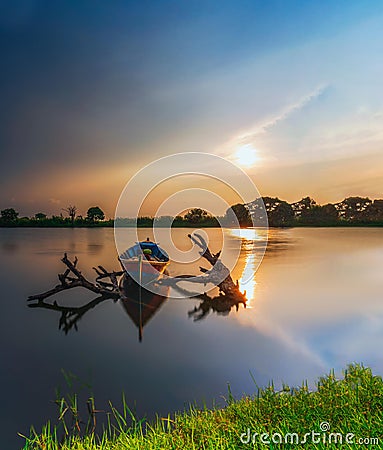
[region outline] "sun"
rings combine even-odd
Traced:
[[[257,151],[249,144],[238,147],[238,148],[235,154],[235,159],[238,164],[238,165],[242,166],[249,167],[253,166],[258,160]]]

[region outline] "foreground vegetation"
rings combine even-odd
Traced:
[[[59,429],[49,424],[39,434],[32,430],[30,437],[26,440],[24,449],[69,450],[178,449],[208,449],[273,448],[316,449],[341,448],[381,448],[383,440],[383,382],[381,377],[373,375],[370,369],[359,365],[351,365],[344,372],[344,378],[340,380],[336,379],[333,373],[320,379],[314,392],[309,392],[306,384],[294,389],[284,386],[283,390],[277,392],[272,385],[265,389],[259,389],[256,397],[246,397],[235,402],[230,393],[225,409],[202,410],[192,407],[189,411],[164,418],[158,418],[156,422],[151,424],[136,420],[125,405],[121,414],[112,407],[111,412],[114,419],[114,425],[109,421],[103,433],[99,436],[92,432],[80,437],[77,431],[79,427],[75,423],[71,431],[65,425],[63,441],[59,437]],[[63,421],[63,411],[66,406],[64,399],[61,403],[61,417]]]

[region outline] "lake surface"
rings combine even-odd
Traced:
[[[39,430],[47,419],[57,419],[55,388],[61,387],[63,394],[69,390],[62,372],[74,374],[78,379],[71,388],[85,396],[94,393],[97,407],[107,409],[108,399],[119,408],[123,391],[128,403],[140,418],[182,410],[191,402],[224,405],[228,382],[235,397],[255,392],[254,378],[259,386],[265,386],[272,379],[278,387],[282,382],[297,386],[306,379],[313,388],[317,379],[333,367],[338,375],[349,362],[362,362],[378,374],[383,375],[383,356],[381,349],[383,334],[383,229],[373,228],[296,229],[270,230],[268,250],[256,274],[249,278],[256,260],[250,243],[259,237],[254,230],[226,230],[228,239],[242,244],[240,257],[232,278],[249,281],[240,288],[247,291],[248,305],[221,315],[212,312],[197,322],[188,313],[201,303],[198,299],[167,299],[145,325],[142,342],[138,342],[138,330],[120,302],[106,300],[89,310],[78,323],[78,331],[71,329],[66,335],[59,327],[60,312],[28,307],[26,300],[29,295],[44,291],[57,284],[57,274],[64,270],[60,260],[64,252],[79,258],[79,267],[88,278],[94,279],[92,267],[101,264],[108,269],[119,270],[112,229],[0,229],[1,324],[0,328],[2,405],[1,413],[2,448],[19,448],[24,441],[16,433],[28,434],[32,424]],[[79,288],[56,296],[59,305],[82,306],[96,296]],[[208,228],[211,250],[218,251],[221,240],[221,231]],[[187,247],[189,229],[175,229],[174,243]],[[149,230],[142,230],[143,238]]]

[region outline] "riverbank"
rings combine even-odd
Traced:
[[[290,225],[272,226],[271,225],[267,228],[285,229],[286,228],[379,228],[383,227],[383,222],[365,222],[356,223],[343,221],[338,223],[325,224],[321,223],[317,224],[303,224],[298,222]],[[62,228],[114,228],[114,221],[112,221],[100,222],[91,224],[87,223],[73,225],[65,223],[51,224],[30,223],[14,224],[9,224],[5,225],[0,223],[0,228]],[[182,223],[176,224],[157,224],[149,223],[136,225],[132,223],[127,225],[118,225],[119,228],[153,228],[154,225],[157,228],[219,228],[222,226],[215,224]],[[243,226],[244,229],[252,227]],[[226,227],[230,229],[234,227]]]
[[[31,436],[25,442],[24,450],[48,449],[53,450],[72,450],[175,449],[195,449],[282,448],[302,448],[319,449],[338,448],[342,445],[346,448],[379,448],[383,439],[383,382],[381,376],[374,376],[369,368],[358,365],[350,365],[344,372],[344,378],[336,379],[332,372],[318,381],[317,390],[310,392],[304,383],[300,388],[292,389],[287,386],[281,391],[277,392],[272,385],[265,389],[260,389],[255,397],[245,397],[237,401],[228,392],[227,405],[224,409],[201,410],[191,407],[189,411],[171,416],[158,418],[156,423],[149,424],[135,420],[128,427],[129,411],[126,407],[121,414],[112,408],[115,426],[108,426],[101,437],[91,433],[83,437],[68,434],[64,442],[61,442],[58,429],[49,424],[39,433],[31,432]]]

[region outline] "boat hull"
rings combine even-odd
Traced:
[[[120,301],[124,309],[139,330],[139,341],[142,341],[144,327],[158,311],[167,299],[169,294],[170,286],[156,285],[156,293],[150,291],[142,287],[136,283],[126,273],[120,280],[119,285],[121,296]]]
[[[163,274],[170,262],[168,261],[151,261],[142,259],[141,261],[137,259],[128,259],[120,258],[121,263],[125,271],[138,283],[142,285],[145,285],[152,282],[156,280]]]

